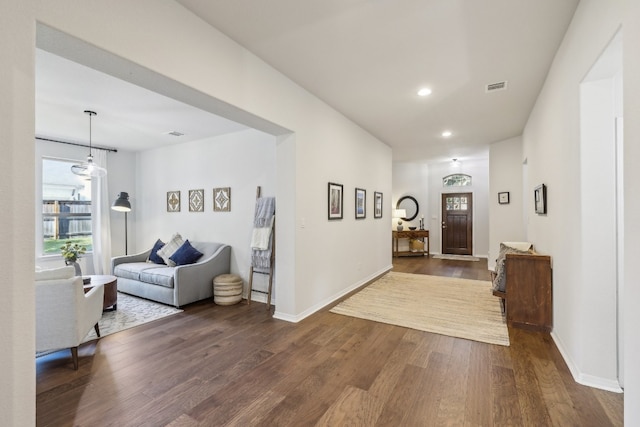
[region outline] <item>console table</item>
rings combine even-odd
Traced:
[[[429,255],[429,230],[404,230],[402,231],[392,230],[392,251],[393,257],[406,256],[420,256]],[[424,251],[398,251],[398,243],[399,239],[408,239],[421,240],[424,244]]]

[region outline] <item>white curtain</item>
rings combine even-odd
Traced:
[[[92,227],[93,249],[93,260],[94,274],[100,275],[105,274],[110,274],[111,252],[110,219],[110,204],[108,186],[108,175],[103,177],[92,177]],[[106,169],[107,169],[107,151],[103,150],[93,150],[94,163]]]

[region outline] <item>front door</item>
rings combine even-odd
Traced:
[[[473,221],[472,212],[472,193],[442,193],[442,254],[472,255],[472,225]]]

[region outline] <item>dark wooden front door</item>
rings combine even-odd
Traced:
[[[472,211],[472,193],[442,193],[442,254],[472,255],[472,226],[473,220]]]

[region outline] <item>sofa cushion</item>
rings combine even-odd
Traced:
[[[505,278],[506,280],[506,275],[504,266],[506,258],[506,254],[528,254],[532,253],[532,244],[527,244],[529,245],[527,250],[522,250],[508,245],[504,243],[501,243],[498,257],[496,261],[495,273],[495,277],[493,281],[493,290],[504,292],[506,287]],[[520,247],[526,247],[525,245]]]
[[[175,267],[164,267],[156,266],[156,267],[144,270],[140,272],[140,281],[169,288],[174,288],[174,275]]]
[[[170,256],[170,260],[172,260],[177,265],[183,265],[192,264],[196,262],[203,254],[191,245],[188,238],[184,243],[174,254]]]
[[[175,266],[175,262],[169,259],[176,250],[180,248],[184,242],[184,241],[179,233],[175,233],[172,237],[162,248],[157,251],[157,254],[164,260],[167,265],[172,267]]]
[[[114,269],[113,273],[115,276],[129,279],[134,280],[140,280],[141,274],[144,270],[153,269],[158,268],[157,264],[150,263],[144,262],[138,262],[134,263],[125,263],[117,265]]]
[[[158,250],[162,248],[165,244],[164,242],[163,242],[159,239],[158,238],[152,249],[147,260],[156,264],[166,264],[162,258],[157,253]]]

